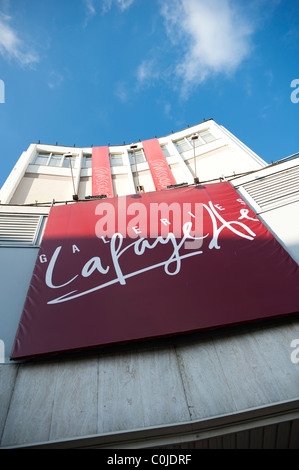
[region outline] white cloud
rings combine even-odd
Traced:
[[[118,82],[115,87],[115,91],[114,93],[117,98],[123,103],[127,103],[129,100],[128,90],[124,82]]]
[[[59,87],[63,82],[65,79],[65,77],[59,72],[55,71],[51,71],[49,74],[48,79],[48,85],[50,89],[55,89]]]
[[[130,7],[133,3],[136,0],[103,0],[103,7],[104,11],[110,10],[114,2],[122,11],[123,11]]]
[[[88,25],[89,20],[97,14],[99,8],[99,10],[104,14],[108,12],[112,7],[114,3],[123,11],[130,7],[133,3],[136,0],[83,0],[83,1],[85,5],[86,13],[86,17],[84,22],[84,26]]]
[[[38,54],[34,51],[30,50],[30,47],[26,44],[24,40],[20,38],[16,30],[10,25],[11,17],[0,13],[0,54],[4,57],[10,60],[12,59],[17,61],[22,65],[31,65],[39,61]]]
[[[89,21],[92,17],[96,15],[96,13],[95,0],[83,0],[85,6],[86,12],[86,14],[84,22],[84,27],[86,27]]]
[[[90,17],[94,16],[97,12],[97,7],[100,3],[103,12],[107,12],[112,8],[113,4],[115,4],[123,11],[130,7],[134,2],[136,0],[101,0],[99,3],[99,0],[83,0],[86,8],[88,17]]]
[[[143,60],[137,69],[137,77],[138,83],[142,85],[147,84],[148,84],[154,80],[161,78],[161,72],[160,72],[156,63],[154,59],[151,59],[147,60]]]
[[[96,9],[94,4],[94,0],[84,0],[85,5],[87,10],[88,15],[91,16],[95,15],[96,13]]]
[[[170,103],[169,102],[165,102],[163,108],[164,110],[164,114],[169,117],[171,115],[172,107]]]
[[[147,64],[149,64],[150,63],[144,60],[139,66],[137,69],[137,78],[139,83],[144,83],[149,77]]]
[[[161,13],[164,19],[167,34],[173,44],[177,47],[180,58],[176,68],[176,76],[182,80],[184,94],[192,88],[212,76],[219,74],[229,75],[235,72],[240,65],[249,55],[251,51],[251,40],[254,29],[252,22],[245,16],[246,12],[243,6],[243,2],[239,3],[233,0],[161,0]],[[239,4],[244,9],[238,9]]]

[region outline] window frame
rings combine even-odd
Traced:
[[[77,160],[78,155],[71,152],[60,153],[52,152],[37,151],[35,156],[32,162],[33,165],[42,166],[44,166],[56,168],[68,168],[71,166],[67,165],[69,166],[64,165],[66,159],[65,155],[69,153],[72,153],[72,166],[75,167],[74,163],[76,163],[76,158]],[[38,163],[37,164],[37,159],[41,156],[48,156],[46,164]],[[53,159],[53,157],[60,157],[60,163],[57,165],[51,165],[51,159]]]
[[[142,148],[138,148],[135,150],[136,164],[137,165],[148,162],[147,161],[145,155],[144,149]],[[131,166],[135,166],[134,153],[132,149],[128,150],[128,155],[129,161]],[[138,161],[138,156],[141,154],[142,154],[142,161]],[[137,155],[138,153],[139,155]]]
[[[83,154],[82,169],[87,169],[92,168],[92,155],[90,154]],[[89,163],[90,161],[90,165],[86,165],[87,160]]]
[[[109,152],[109,157],[110,167],[117,167],[124,166],[124,154],[120,152],[111,152],[110,154]],[[121,158],[121,164],[113,164],[112,161],[114,157],[119,158]]]
[[[202,130],[188,135],[181,138],[173,141],[174,144],[177,150],[180,154],[193,150],[192,138],[193,136],[197,136],[198,137],[195,141],[195,148],[200,147],[216,140],[216,138],[212,132],[211,133],[210,129],[205,129],[207,130]],[[178,147],[179,146],[178,142],[182,142],[182,141],[189,147],[188,149],[180,151]],[[206,134],[210,134],[213,138],[213,139],[209,141],[204,140],[204,135]]]

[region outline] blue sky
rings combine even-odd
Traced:
[[[266,161],[275,161],[299,151],[299,103],[291,101],[292,81],[299,78],[299,0],[25,0],[0,0],[0,78],[5,84],[4,104],[0,102],[0,188],[20,155],[33,142],[84,147],[109,144],[116,145],[166,135],[211,118],[228,129]]]

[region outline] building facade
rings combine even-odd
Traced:
[[[269,165],[221,125],[209,120],[170,135],[135,143],[101,147],[79,148],[54,145],[32,144],[20,157],[0,192],[0,234],[1,290],[0,336],[3,356],[0,372],[1,405],[0,410],[1,447],[140,448],[299,448],[299,351],[299,333],[298,310],[281,311],[290,315],[275,315],[252,322],[230,322],[221,328],[193,329],[190,333],[155,335],[132,342],[124,341],[101,348],[71,351],[67,354],[46,354],[41,357],[11,357],[11,352],[16,349],[16,337],[21,317],[44,235],[49,229],[48,218],[52,208],[85,207],[99,201],[118,201],[127,196],[142,196],[153,202],[157,194],[178,194],[173,191],[202,187],[208,192],[219,184],[229,185],[247,209],[240,209],[239,220],[258,220],[273,238],[270,244],[276,243],[272,259],[282,249],[284,261],[290,268],[290,278],[282,281],[291,286],[297,281],[299,258],[299,226],[297,222],[299,205],[299,162],[297,154]],[[267,286],[260,282],[260,292],[253,291],[257,304]],[[223,208],[218,205],[218,221]],[[296,292],[290,287],[296,305]]]

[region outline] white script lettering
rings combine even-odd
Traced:
[[[153,238],[146,238],[140,237],[124,247],[124,236],[120,233],[114,233],[106,247],[110,250],[111,266],[103,267],[101,259],[96,256],[90,259],[83,267],[81,271],[81,276],[86,278],[92,275],[93,273],[105,275],[110,271],[110,267],[114,268],[116,278],[99,284],[85,291],[81,292],[74,290],[63,295],[48,302],[50,304],[54,304],[71,300],[104,288],[117,283],[121,285],[125,285],[128,279],[154,269],[164,267],[164,271],[167,275],[174,276],[180,272],[183,259],[203,254],[203,250],[189,250],[189,253],[182,252],[186,240],[202,240],[210,235],[210,241],[207,249],[221,249],[220,236],[221,232],[226,229],[232,232],[237,236],[252,241],[256,235],[248,226],[239,221],[226,221],[217,211],[211,200],[208,205],[203,204],[203,207],[207,212],[212,223],[212,233],[196,237],[191,235],[192,227],[192,222],[187,222],[183,224],[183,237],[178,240],[172,232],[168,233],[166,237],[160,236]],[[122,265],[123,256],[125,252],[129,251],[130,255],[140,256],[144,255],[146,251],[155,249],[159,245],[169,245],[172,251],[169,257],[159,262],[129,273],[124,273]],[[50,262],[46,274],[45,280],[48,287],[56,289],[71,284],[79,275],[78,273],[71,279],[60,285],[54,285],[53,280],[54,269],[61,251],[62,247],[60,246],[56,248]],[[255,221],[260,220],[246,217],[249,211],[242,213],[240,210],[241,216]],[[106,244],[107,242],[102,236],[102,241]],[[195,218],[194,214],[190,213],[188,214]]]

